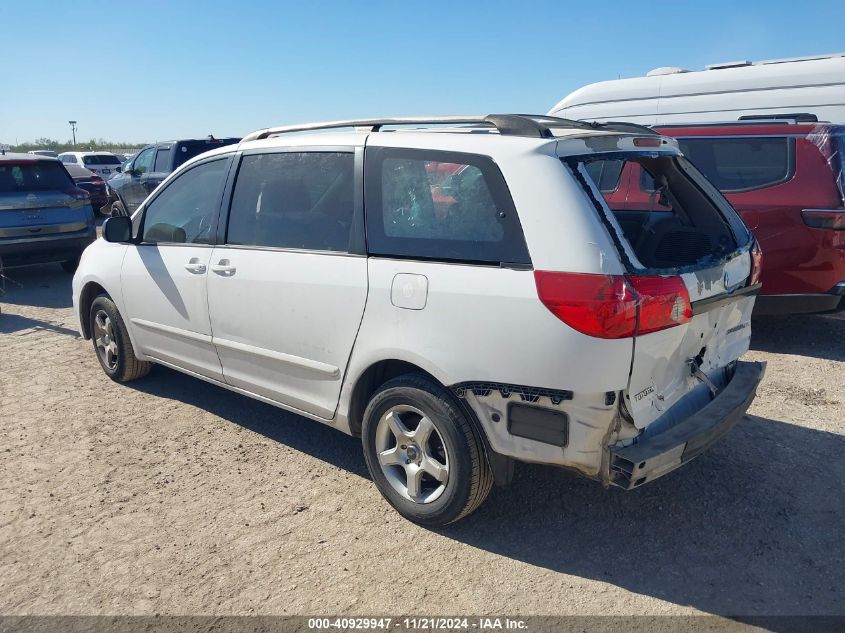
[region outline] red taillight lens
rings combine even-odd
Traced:
[[[816,209],[806,209],[802,211],[802,217],[805,224],[813,228],[837,230],[845,230],[845,209],[830,210]]]
[[[540,300],[552,313],[568,325],[582,333],[601,338],[621,338],[633,336],[636,325],[636,301],[622,276],[535,271],[535,280]]]
[[[763,262],[763,255],[762,250],[758,242],[755,240],[750,252],[751,258],[751,272],[748,285],[754,285],[759,283],[761,275]]]
[[[83,189],[77,187],[73,187],[66,190],[63,192],[77,200],[81,200],[85,199],[89,197],[89,192]]]
[[[535,271],[535,280],[540,300],[552,313],[572,328],[587,335],[608,339],[624,338],[669,328],[689,321],[692,312],[688,293],[681,277],[600,275],[593,274]]]
[[[627,276],[627,281],[634,289],[638,298],[639,312],[637,334],[645,334],[673,327],[688,322],[692,315],[691,303],[687,289],[681,277],[677,276],[664,277],[660,276]]]

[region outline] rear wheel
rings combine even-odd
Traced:
[[[135,355],[122,318],[112,300],[106,295],[100,295],[93,302],[90,312],[90,329],[92,341],[99,361],[105,373],[113,380],[120,382],[127,382],[144,376],[149,373],[151,366],[149,362],[138,360]]]
[[[363,447],[368,468],[374,482],[387,501],[402,515],[412,521],[426,526],[442,526],[456,521],[477,509],[489,494],[493,481],[481,439],[467,418],[444,389],[425,375],[409,374],[389,380],[373,396],[365,412],[362,431]]]

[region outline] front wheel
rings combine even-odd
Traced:
[[[90,329],[92,341],[99,361],[102,368],[109,378],[118,382],[127,382],[144,376],[149,373],[151,366],[149,362],[138,360],[135,355],[122,318],[112,300],[106,295],[100,295],[93,302],[90,312]]]
[[[398,512],[411,521],[428,526],[442,526],[456,521],[477,509],[486,498],[492,486],[493,478],[480,437],[466,416],[442,387],[426,376],[419,374],[409,374],[389,380],[373,396],[365,411],[362,432],[363,447],[368,468],[374,482],[383,496]]]

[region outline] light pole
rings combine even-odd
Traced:
[[[76,142],[75,135],[77,123],[77,121],[73,120],[68,121],[68,122],[71,127],[72,131],[73,139],[73,145],[75,148]]]

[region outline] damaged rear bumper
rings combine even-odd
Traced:
[[[733,377],[718,396],[693,415],[664,432],[625,447],[610,448],[610,482],[614,485],[630,490],[674,470],[697,456],[727,433],[745,413],[756,395],[756,390],[765,373],[766,362],[738,362]]]

